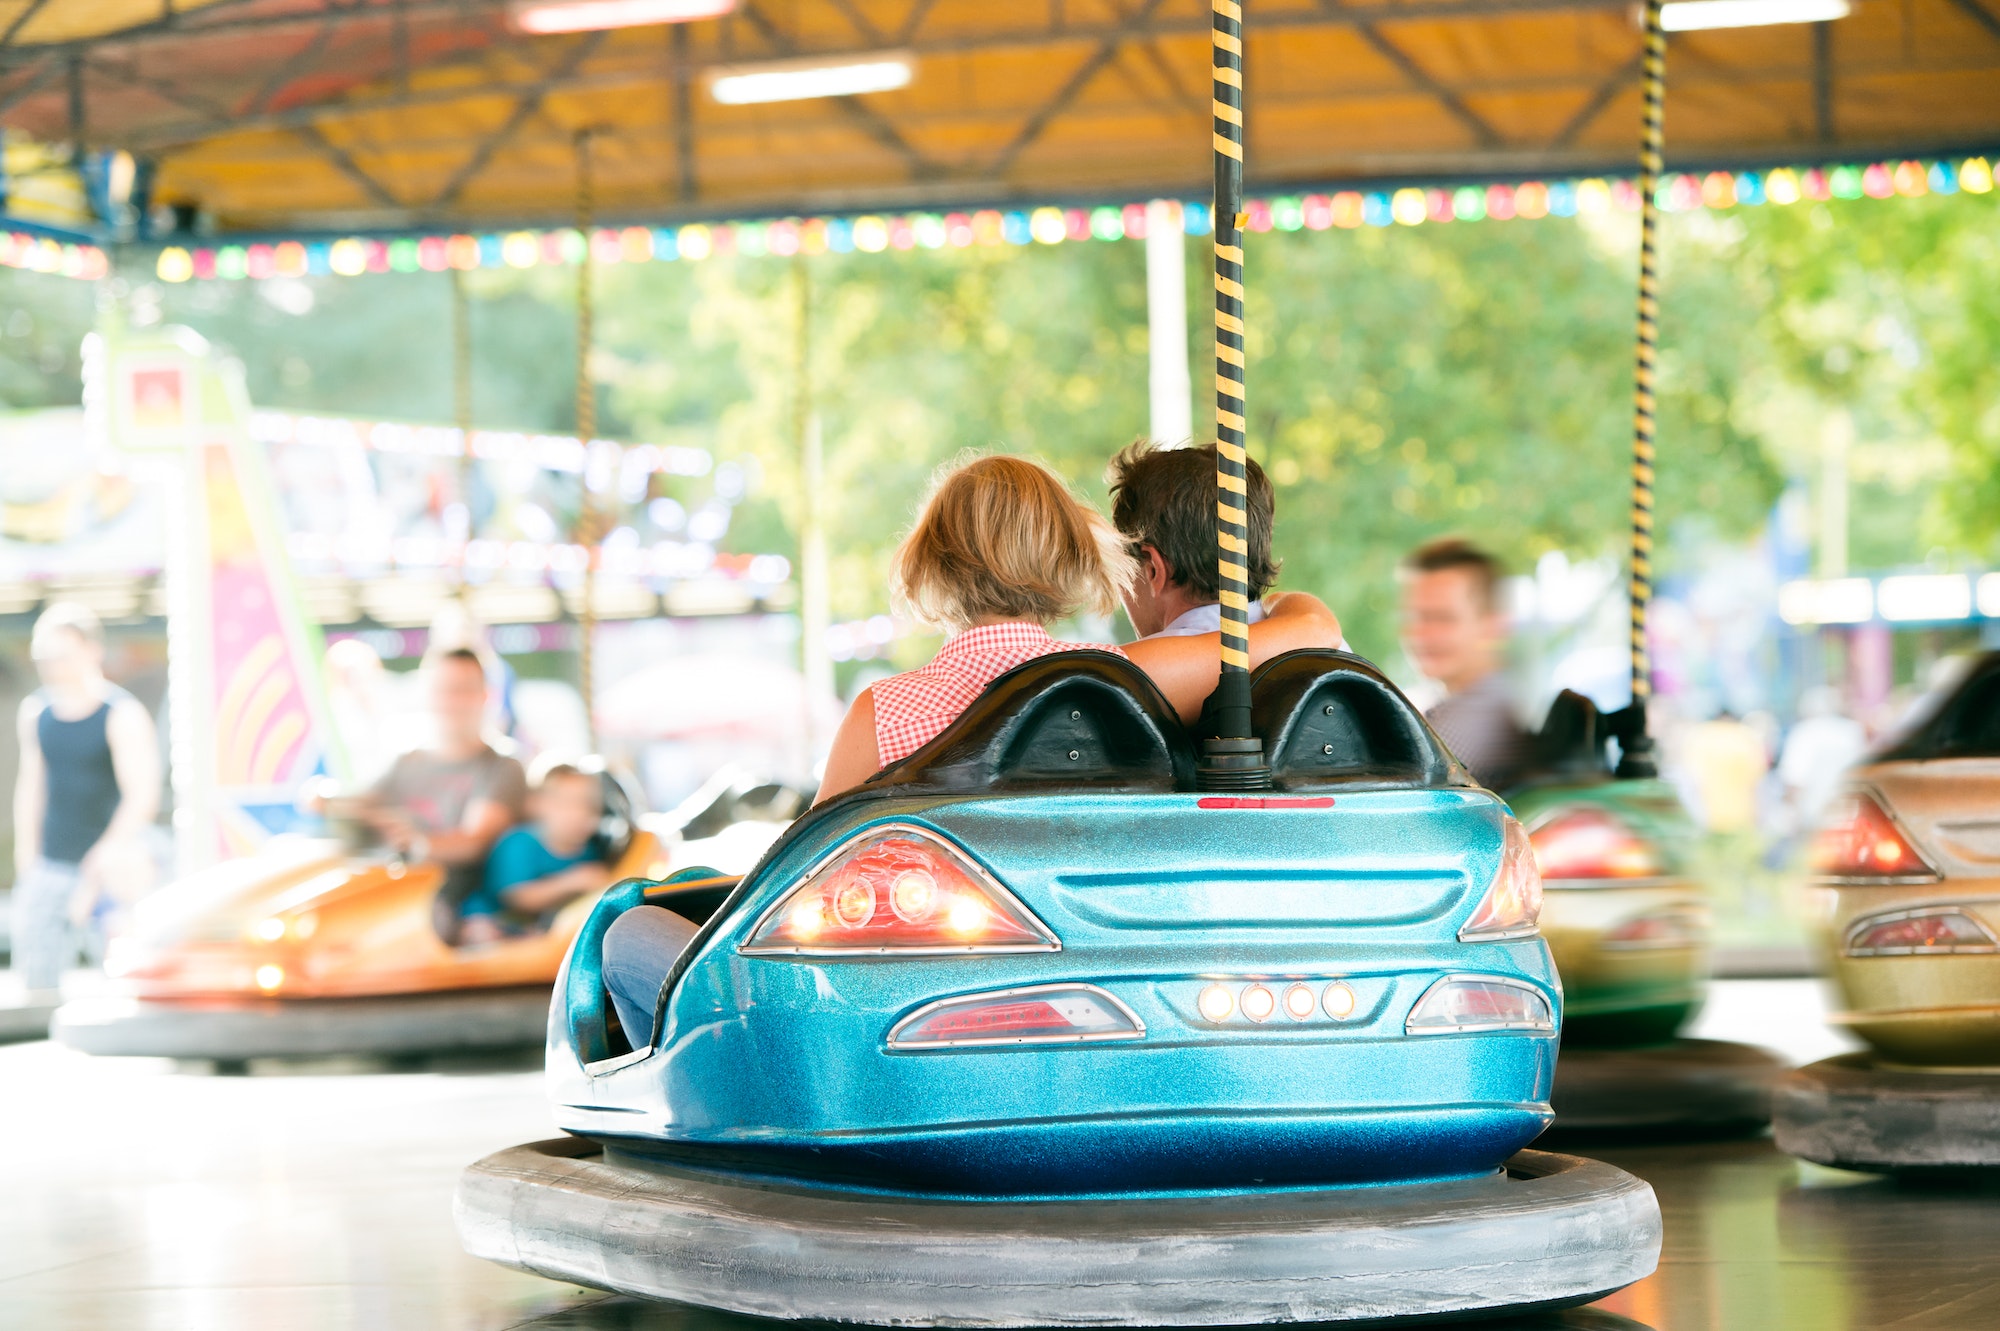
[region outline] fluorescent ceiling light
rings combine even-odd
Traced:
[[[852,95],[893,90],[907,86],[913,77],[914,59],[907,52],[884,52],[862,57],[830,61],[815,59],[789,60],[726,67],[712,72],[709,83],[710,94],[719,104],[738,105]]]
[[[556,34],[695,21],[720,16],[732,10],[736,0],[532,0],[514,5],[511,11],[513,25],[520,31],[533,34]]]
[[[1662,6],[1661,21],[1665,31],[1690,31],[1833,21],[1847,17],[1851,11],[1850,0],[1675,0]]]

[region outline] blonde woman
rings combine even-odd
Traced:
[[[894,596],[915,618],[951,636],[928,665],[875,683],[856,698],[834,739],[818,798],[823,802],[920,748],[952,722],[992,680],[1018,665],[1050,653],[1086,646],[1123,655],[1144,669],[1185,720],[1193,721],[1218,681],[1219,634],[1141,640],[1125,647],[1058,642],[1048,627],[1083,610],[1111,614],[1138,568],[1111,523],[1072,495],[1059,477],[1042,464],[1013,455],[977,458],[943,473],[893,560]],[[1288,650],[1338,645],[1342,635],[1337,620],[1319,600],[1302,593],[1278,593],[1266,599],[1267,617],[1250,629],[1251,667]]]

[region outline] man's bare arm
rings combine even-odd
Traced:
[[[429,838],[429,858],[449,865],[458,865],[482,862],[500,836],[515,824],[516,818],[505,805],[494,800],[478,799],[468,804],[463,820],[458,828],[432,834]]]
[[[1202,705],[1215,688],[1219,677],[1220,634],[1148,638],[1125,646],[1126,653],[1148,673],[1187,723],[1198,719]],[[1336,647],[1343,640],[1338,620],[1322,602],[1307,593],[1274,593],[1266,598],[1267,617],[1249,628],[1251,670],[1278,655],[1301,648]]]

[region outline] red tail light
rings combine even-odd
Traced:
[[[1692,948],[1701,946],[1709,935],[1709,921],[1705,912],[1687,907],[1671,907],[1637,916],[1618,924],[1604,935],[1602,946],[1611,950],[1642,950]]]
[[[804,880],[767,911],[741,949],[745,954],[841,955],[899,953],[1035,952],[1061,950],[1055,936],[1000,884],[951,843],[931,831],[906,823],[869,828],[809,871]]]
[[[1931,906],[1867,917],[1850,926],[1843,949],[1849,957],[1904,956],[1927,954],[1990,954],[2000,949],[2000,941],[1983,923],[1962,909],[1945,906]]]
[[[1505,839],[1502,863],[1479,905],[1457,936],[1463,942],[1497,941],[1530,936],[1537,932],[1542,896],[1542,882],[1529,841],[1519,823],[1510,817],[1505,822]]]
[[[1834,879],[1880,879],[1902,881],[1934,881],[1938,876],[1871,794],[1855,790],[1832,802],[1814,839],[1807,861],[1815,874]]]
[[[1144,1038],[1144,1024],[1127,1006],[1100,987],[1080,984],[1060,984],[998,991],[943,1000],[925,1006],[896,1025],[887,1041],[892,1050],[1036,1043],[1072,1043]]]
[[[1579,805],[1557,811],[1539,823],[1531,835],[1538,867],[1545,880],[1626,879],[1656,877],[1665,870],[1657,849],[1611,813],[1595,806]]]
[[[1406,1033],[1412,1035],[1461,1033],[1502,1030],[1554,1031],[1554,1012],[1543,993],[1527,982],[1496,976],[1456,975],[1438,980],[1421,996],[1406,1020]]]

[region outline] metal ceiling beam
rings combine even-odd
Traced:
[[[1996,15],[1977,0],[1950,0],[1954,5],[1969,16],[1995,38],[2000,40],[2000,17]]]
[[[1628,0],[1411,0],[1380,12],[1353,9],[1331,14],[1314,9],[1259,14],[1254,8],[1245,20],[1250,33],[1300,28],[1465,19],[1475,20],[1541,13],[1596,12],[1623,13]],[[202,15],[216,12],[216,6],[181,16],[172,24],[157,21],[67,45],[130,46],[316,24],[336,7],[325,3],[320,8],[197,22]],[[918,40],[914,27],[899,35],[898,45],[912,46],[919,54],[950,54],[986,49],[1032,47],[1056,42],[1102,40],[1121,25],[1114,21],[934,38],[927,42]],[[405,12],[409,20],[491,17],[504,13],[508,0],[408,0]],[[1162,19],[1151,25],[1156,36],[1206,36],[1211,23],[1205,11],[1193,17]],[[394,11],[384,2],[338,7],[341,23],[391,23]],[[856,56],[879,48],[797,48],[796,55]],[[738,52],[719,55],[719,64],[741,58]],[[233,8],[256,0],[221,0]],[[927,14],[929,5],[919,5],[919,20]]]
[[[938,168],[927,156],[907,141],[888,118],[856,97],[845,96],[832,99],[848,118],[872,138],[903,158],[914,176],[921,178],[936,173]],[[750,0],[745,0],[733,13],[742,17],[782,56],[819,55],[818,51],[803,50],[780,29]],[[877,54],[877,48],[870,48],[860,54]]]
[[[136,151],[161,152],[186,147],[223,133],[294,129],[316,121],[497,97],[517,97],[530,85],[509,83],[415,91],[405,97],[303,104],[255,117],[231,117],[219,110],[197,122],[173,124],[152,131],[119,135],[120,144]],[[1674,78],[1677,87],[1735,87],[1764,82],[1810,82],[1813,73],[1810,59],[1755,67],[1715,66],[1685,68]],[[640,87],[702,68],[702,62],[667,63],[574,75],[551,91],[587,93]],[[1864,54],[1853,59],[1842,72],[1856,78],[1897,74],[1983,73],[1993,68],[1991,59],[1955,57],[1951,60],[1874,62]],[[1468,81],[1454,89],[1461,94],[1567,91],[1579,87],[1578,80],[1565,77]],[[1355,93],[1334,93],[1322,98],[1286,98],[1285,104],[1333,103],[1386,96],[1391,89],[1371,88]],[[1609,99],[1618,89],[1592,85],[1594,95]]]
[[[18,33],[41,12],[49,0],[30,0],[30,2],[6,29],[4,33],[0,33],[0,47],[10,46]]]
[[[498,149],[532,116],[540,109],[543,99],[600,46],[608,34],[600,30],[579,39],[543,77],[523,91],[505,122],[477,145],[472,154],[439,192],[430,205],[432,210],[444,210],[454,205],[462,191],[487,164]]]
[[[1561,149],[1571,146],[1584,130],[1600,115],[1627,84],[1638,77],[1643,63],[1643,54],[1636,54],[1598,86],[1551,140],[1550,148]]]
[[[331,141],[317,125],[308,124],[296,130],[296,134],[338,169],[361,187],[375,202],[389,208],[398,209],[405,207],[380,181],[360,167],[345,149]]]
[[[240,115],[254,115],[266,110],[270,102],[291,80],[304,71],[326,46],[338,29],[337,20],[324,19],[316,32],[273,71],[251,97],[237,109]]]
[[[1103,38],[1087,58],[1046,102],[1029,116],[1015,136],[994,158],[986,170],[990,178],[1003,178],[1022,152],[1044,133],[1051,122],[1115,56],[1124,42],[1143,34],[1150,18],[1163,0],[1145,0],[1140,8],[1128,15],[1112,33]]]
[[[1419,89],[1440,103],[1444,109],[1469,130],[1481,146],[1497,146],[1502,138],[1491,124],[1471,110],[1455,92],[1434,78],[1399,47],[1382,34],[1374,23],[1361,23],[1356,29],[1358,35],[1373,49],[1392,64]],[[1337,0],[1322,0],[1334,8],[1339,8]]]

